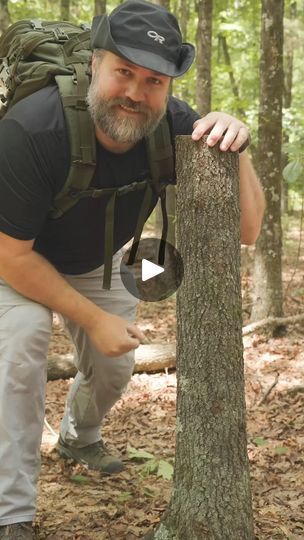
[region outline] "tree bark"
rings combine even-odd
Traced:
[[[70,17],[70,0],[61,0],[61,20],[65,21],[69,21]]]
[[[279,317],[283,315],[282,298],[282,274],[281,261],[282,239],[281,216],[281,183],[282,179],[281,168],[282,118],[283,74],[283,26],[284,0],[262,0],[262,9],[261,49],[260,72],[260,104],[258,138],[258,173],[264,188],[266,201],[266,210],[261,233],[256,245],[256,252],[254,262],[254,280],[253,307],[251,317],[252,321],[263,319],[270,316]]]
[[[154,540],[254,540],[247,450],[242,335],[240,267],[239,196],[238,155],[231,153],[221,153],[218,148],[209,149],[203,140],[194,144],[190,137],[177,137],[177,239],[185,270],[183,282],[177,294],[177,410],[175,467],[172,497],[168,509],[154,535]]]
[[[106,12],[106,7],[107,1],[105,0],[95,0],[94,5],[94,15],[104,15]]]
[[[286,32],[284,48],[285,49],[284,68],[284,92],[283,99],[284,109],[290,109],[292,105],[293,79],[294,51],[294,36],[289,27],[289,32]],[[288,183],[282,176],[282,213],[286,212],[287,213],[289,209],[289,188]],[[289,7],[288,17],[290,26],[296,20],[297,14],[297,2],[292,2]],[[288,163],[289,157],[287,153],[283,151],[282,158],[282,171]],[[286,130],[283,133],[283,143],[287,146],[289,142],[289,136]]]
[[[7,29],[11,22],[11,21],[8,8],[8,0],[0,0],[0,35]]]
[[[213,0],[197,0],[196,7],[198,19],[196,34],[196,66],[197,70],[196,85],[196,107],[200,114],[205,115],[211,110],[211,65],[212,43],[212,22]]]

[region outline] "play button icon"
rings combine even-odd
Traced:
[[[162,243],[160,239],[156,238],[143,238],[138,244],[135,259],[133,258],[134,253],[130,247],[123,255],[120,267],[120,272],[122,281],[126,289],[136,297],[143,301],[152,302],[163,300],[174,294],[182,282],[183,276],[183,265],[181,257],[175,247],[168,242]]]
[[[146,281],[164,272],[164,268],[146,259],[142,259],[142,281]]]

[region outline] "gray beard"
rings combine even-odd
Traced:
[[[145,105],[140,103],[134,102],[128,98],[120,98],[106,99],[100,95],[100,89],[97,83],[97,80],[93,78],[89,88],[87,98],[88,108],[94,123],[97,126],[110,138],[114,141],[121,144],[127,143],[134,144],[154,131],[165,113],[166,105],[160,110],[153,111]],[[122,117],[116,109],[118,105],[123,105],[141,113],[139,118]]]

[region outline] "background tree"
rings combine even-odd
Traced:
[[[177,410],[175,468],[172,497],[168,509],[155,533],[147,536],[156,540],[254,540],[247,450],[244,389],[240,279],[239,199],[238,156],[232,153],[223,154],[218,148],[208,148],[204,139],[195,145],[190,137],[177,137],[177,171],[178,179],[177,202],[177,226],[178,248],[183,258],[185,273],[183,282],[177,294]]]
[[[70,0],[61,0],[60,8],[61,6],[60,16],[61,20],[65,21],[69,21],[70,17]]]
[[[106,0],[94,0],[94,15],[102,15],[106,13]]]
[[[282,172],[281,168],[283,73],[283,26],[284,0],[262,0],[261,22],[261,31],[260,91],[260,103],[258,139],[258,172],[264,188],[267,208],[261,234],[256,245],[254,269],[254,301],[251,317],[253,321],[272,316],[280,317],[283,313],[282,300],[283,300],[282,287],[281,253],[282,245],[281,212],[281,192]]]
[[[196,33],[196,103],[197,109],[202,115],[206,115],[211,109],[211,65],[212,43],[212,24],[213,0],[198,0],[196,4],[198,19]]]
[[[9,12],[8,7],[8,0],[0,0],[0,34],[8,27],[11,21]]]

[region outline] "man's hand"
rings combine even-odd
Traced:
[[[203,135],[208,134],[207,142],[208,146],[214,146],[217,142],[221,140],[220,147],[221,151],[243,151],[249,145],[249,133],[245,124],[234,117],[228,114],[221,112],[211,112],[204,117],[196,121],[193,126],[194,128],[192,135],[193,140],[198,141]]]
[[[100,318],[94,319],[94,323],[85,328],[95,347],[105,355],[109,357],[118,357],[130,351],[139,347],[140,343],[145,340],[144,334],[140,331],[136,325],[132,324],[117,316],[108,313],[102,312]]]

